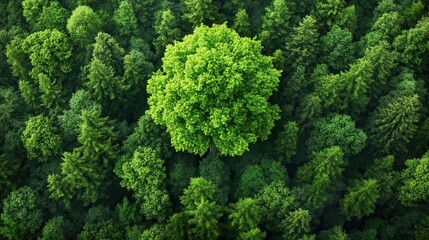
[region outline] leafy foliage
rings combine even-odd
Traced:
[[[8,197],[4,200],[1,218],[2,225],[0,229],[0,234],[10,239],[21,239],[32,236],[34,234],[39,230],[43,222],[43,214],[40,208],[40,203],[35,191],[28,187],[23,187],[10,193]]]
[[[259,138],[265,139],[278,116],[278,108],[266,101],[278,84],[278,71],[272,68],[271,58],[261,55],[261,45],[256,41],[240,37],[224,25],[216,25],[211,28],[203,26],[196,29],[193,34],[185,37],[183,41],[167,48],[163,62],[163,70],[156,73],[148,82],[148,91],[151,95],[148,100],[150,106],[149,113],[157,123],[165,125],[171,136],[171,141],[177,150],[184,150],[202,155],[213,145],[217,148],[222,155],[239,155],[248,149],[248,144],[255,142]],[[231,98],[235,101],[224,102]],[[183,56],[193,56],[187,58]]]
[[[339,146],[345,155],[348,156],[354,155],[360,152],[364,148],[366,139],[367,139],[366,135],[361,129],[357,129],[354,122],[351,117],[346,115],[335,114],[325,118],[321,118],[315,122],[315,128],[312,133],[308,141],[309,152],[316,152],[328,147],[335,146]]]
[[[429,2],[421,0],[376,0],[356,1],[334,0],[222,0],[107,0],[13,0],[0,3],[0,239],[157,239],[161,240],[200,239],[300,239],[304,240],[345,239],[359,240],[426,239],[429,233],[429,116],[428,106],[429,62]]]
[[[377,180],[369,179],[367,180],[356,181],[353,187],[349,188],[343,202],[342,209],[347,218],[355,217],[360,218],[369,215],[374,212],[375,204],[379,197],[379,189],[377,184]]]
[[[52,157],[57,156],[61,150],[61,139],[59,135],[55,133],[58,130],[53,126],[53,122],[47,117],[40,115],[35,117],[29,118],[26,124],[26,127],[23,133],[22,138],[25,147],[29,158],[37,161],[44,162],[48,160]]]

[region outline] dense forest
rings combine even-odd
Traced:
[[[386,239],[429,239],[429,110],[427,106],[429,78],[429,0],[218,0],[1,0],[0,8],[0,239],[80,239],[142,240],[209,239],[363,240]]]

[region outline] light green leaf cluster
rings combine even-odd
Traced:
[[[400,189],[398,198],[404,205],[409,206],[415,206],[421,203],[429,203],[429,184],[427,180],[429,176],[429,154],[425,154],[422,158],[418,159],[411,159],[406,161],[405,164],[408,167],[402,172],[401,179],[402,177],[403,184]]]
[[[148,82],[148,92],[151,96],[147,99],[150,106],[149,113],[158,124],[165,125],[171,136],[172,145],[178,150],[184,150],[202,155],[213,145],[218,149],[220,154],[233,156],[243,154],[248,148],[249,143],[254,143],[258,138],[266,139],[278,116],[279,108],[270,104],[267,100],[277,87],[280,73],[272,67],[271,58],[261,55],[262,48],[259,42],[248,38],[242,38],[224,25],[215,25],[211,28],[204,26],[195,29],[194,34],[185,36],[182,42],[177,42],[172,46],[168,46],[163,61],[162,71],[157,72]]]
[[[166,171],[163,160],[159,157],[159,153],[151,148],[147,147],[139,147],[134,153],[134,155],[130,161],[126,162],[122,165],[122,173],[120,177],[122,178],[121,185],[122,186],[134,191],[137,202],[143,202],[141,208],[147,219],[154,219],[165,220],[170,203],[168,194],[165,189]]]
[[[23,133],[22,138],[23,144],[27,151],[27,156],[31,159],[36,160],[40,162],[45,162],[47,161],[61,152],[61,147],[62,143],[60,135],[56,134],[57,130],[50,118],[40,115],[33,117],[29,118],[26,123],[26,127]]]

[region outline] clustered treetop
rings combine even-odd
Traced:
[[[406,239],[427,240],[429,235],[429,14],[429,0],[372,0],[362,1],[340,0],[106,0],[0,0],[0,239],[19,240],[107,239],[112,240],[213,240],[217,239],[258,240],[268,239],[305,240],[367,240]]]
[[[279,116],[279,107],[271,104],[267,100],[277,88],[279,80],[280,72],[273,67],[271,57],[265,56],[261,54],[262,47],[260,42],[249,38],[243,38],[225,25],[215,25],[211,28],[203,25],[195,29],[193,34],[185,36],[183,40],[167,47],[163,60],[162,70],[158,71],[148,82],[147,90],[150,95],[148,102],[150,106],[149,113],[156,123],[165,125],[171,136],[171,143],[178,150],[183,150],[202,155],[211,147],[215,147],[221,155],[241,155],[247,150],[250,143],[254,143],[258,138],[266,139]]]

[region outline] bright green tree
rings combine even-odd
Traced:
[[[402,204],[406,206],[415,206],[420,203],[425,203],[426,205],[429,201],[429,184],[427,180],[429,176],[429,154],[426,153],[422,158],[418,159],[412,159],[405,161],[406,169],[401,173],[402,185],[399,190],[399,195],[398,197]]]
[[[49,175],[48,180],[49,184],[48,186],[51,193],[51,197],[55,199],[61,199],[69,207],[71,202],[75,198],[83,201],[85,205],[92,203],[103,197],[104,192],[109,183],[107,178],[112,169],[113,162],[117,157],[117,147],[113,142],[116,136],[110,121],[106,118],[101,117],[100,110],[94,109],[90,110],[83,110],[81,115],[82,121],[78,142],[82,145],[69,152],[63,153],[63,161],[61,164],[61,173]]]
[[[54,125],[51,119],[42,115],[37,115],[39,116],[32,117],[27,120],[25,130],[23,131],[22,140],[25,147],[27,151],[27,156],[31,159],[36,160],[40,162],[45,162],[54,157],[60,154],[62,145],[61,138],[57,133],[57,129]]]
[[[243,154],[248,148],[249,143],[254,143],[258,138],[266,139],[278,116],[278,106],[270,104],[267,100],[276,88],[278,83],[279,72],[273,68],[270,57],[263,56],[260,52],[262,47],[259,42],[248,38],[242,38],[224,25],[215,25],[211,28],[204,26],[195,29],[194,33],[185,37],[182,42],[177,42],[172,46],[167,47],[163,62],[163,68],[154,75],[148,82],[148,93],[151,95],[148,100],[150,106],[149,113],[153,118],[155,122],[166,126],[171,138],[172,145],[178,150],[184,150],[202,155],[210,149],[218,149],[220,154],[233,156]]]
[[[354,217],[359,219],[365,216],[371,215],[374,211],[376,202],[380,196],[379,189],[378,185],[376,180],[372,179],[365,180],[359,180],[354,182],[353,186],[349,187],[342,203],[342,211],[345,215],[348,220]]]
[[[84,47],[88,44],[93,43],[97,34],[101,29],[103,24],[99,16],[93,10],[93,9],[87,6],[79,6],[75,9],[74,9],[70,17],[67,22],[67,29],[73,41],[75,41],[79,46]]]
[[[11,239],[25,239],[35,235],[40,228],[43,222],[43,215],[40,207],[40,203],[35,191],[29,187],[26,186],[10,193],[3,203],[3,210],[0,217],[2,224],[0,227],[0,234],[6,238]]]
[[[383,152],[390,153],[393,151],[398,151],[403,150],[405,146],[411,139],[417,129],[417,123],[419,120],[421,104],[417,95],[398,97],[391,100],[387,106],[382,106],[378,107],[370,118],[369,127],[369,139],[376,144]]]

